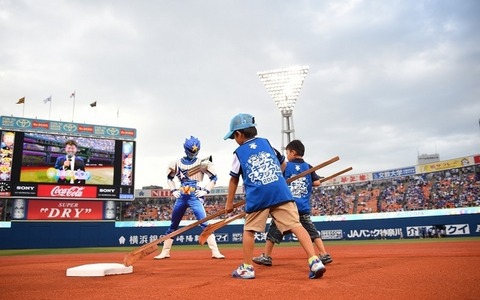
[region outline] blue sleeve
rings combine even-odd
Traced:
[[[61,157],[57,157],[54,168],[57,169],[61,169],[63,165],[62,161],[61,163],[62,158]]]
[[[319,180],[320,180],[320,176],[315,172],[312,172],[311,175],[312,182]],[[309,169],[313,168],[309,163],[308,167],[309,165]]]

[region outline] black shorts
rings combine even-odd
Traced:
[[[314,239],[321,238],[321,237],[318,231],[312,221],[309,214],[300,214],[300,222],[304,228],[305,228],[309,235],[313,243]],[[272,218],[267,235],[267,240],[271,241],[271,242],[279,244],[282,240],[284,236],[291,233],[291,231],[287,231],[283,233],[279,231],[273,219]]]

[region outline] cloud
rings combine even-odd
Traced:
[[[21,107],[14,102],[26,95],[25,117],[48,118],[48,107],[42,100],[52,95],[51,119],[71,120],[73,104],[69,95],[76,90],[75,122],[117,125],[138,128],[136,188],[152,184],[166,186],[166,169],[169,162],[183,155],[182,142],[192,134],[202,140],[201,157],[213,155],[219,177],[219,185],[227,185],[232,153],[236,146],[234,141],[224,141],[231,117],[240,112],[248,112],[256,117],[260,135],[269,138],[274,146],[281,148],[281,115],[257,76],[257,72],[296,65],[310,65],[310,71],[305,80],[293,114],[296,137],[302,139],[307,148],[305,159],[313,165],[339,154],[338,169],[352,165],[354,172],[366,172],[415,165],[417,152],[438,152],[443,160],[477,153],[479,140],[478,113],[480,39],[477,33],[480,23],[477,15],[480,5],[477,1],[294,1],[135,1],[4,1],[0,2],[0,95],[4,104],[0,109],[2,115],[22,115]],[[97,100],[95,110],[88,105]]]

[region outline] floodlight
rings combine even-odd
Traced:
[[[280,110],[282,114],[282,149],[285,149],[285,136],[287,139],[287,143],[294,139],[293,110],[305,78],[309,70],[309,66],[296,66],[292,67],[259,72],[258,75],[274,102]]]

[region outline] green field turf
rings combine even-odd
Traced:
[[[113,185],[113,177],[114,167],[86,167],[86,171],[91,173],[91,178],[87,181],[87,185],[88,184],[109,185]],[[20,182],[25,182],[54,183],[56,181],[53,181],[46,176],[48,167],[44,167],[40,168],[36,167],[23,167],[20,176]]]
[[[67,248],[45,249],[22,249],[0,250],[0,256],[31,255],[56,254],[74,254],[97,253],[106,253],[121,252],[126,253],[139,247],[93,247],[89,248]],[[326,246],[335,245],[341,246],[358,245],[392,244],[419,243],[455,242],[476,241],[480,241],[480,237],[448,237],[446,238],[412,239],[401,239],[379,240],[365,240],[333,241],[324,241]],[[175,248],[179,250],[205,250],[205,246],[195,245],[175,245]],[[223,249],[241,249],[241,244],[219,244],[219,247]],[[299,246],[299,242],[286,242],[274,247],[294,247]],[[256,248],[261,248],[265,245],[262,243],[256,243]]]

